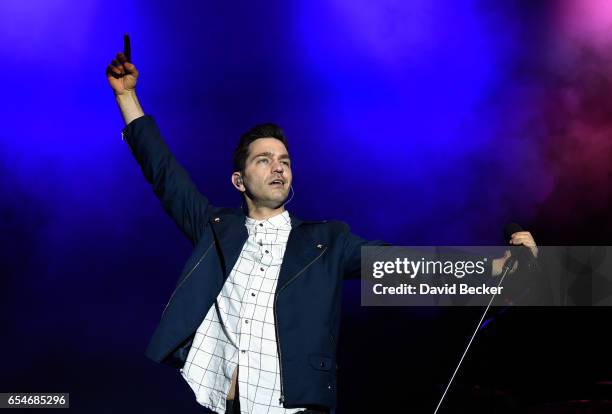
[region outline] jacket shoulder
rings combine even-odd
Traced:
[[[317,231],[324,232],[331,234],[338,234],[351,231],[347,223],[337,220],[321,220],[319,221],[303,221],[302,225],[305,225],[311,227],[313,231]]]
[[[222,216],[231,215],[244,216],[244,214],[240,208],[220,207],[212,207],[211,212],[211,216]]]

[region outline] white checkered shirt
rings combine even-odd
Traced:
[[[241,413],[288,414],[303,410],[299,408],[285,409],[280,402],[280,376],[273,308],[275,290],[291,227],[289,213],[285,212],[265,220],[255,220],[247,217],[245,224],[248,231],[248,238],[243,247],[239,257],[216,300],[216,304],[211,307],[197,331],[181,374],[192,388],[200,404],[219,413],[225,413],[226,399],[231,386],[231,380],[234,370],[238,367],[238,385]]]

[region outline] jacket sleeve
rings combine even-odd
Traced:
[[[345,230],[343,233],[344,241],[344,258],[343,262],[344,266],[344,279],[358,278],[361,277],[361,247],[372,246],[390,246],[390,244],[380,240],[366,240],[356,235],[351,232],[349,226],[343,223]]]
[[[122,131],[123,138],[127,143],[133,155],[139,164],[147,181],[152,187],[154,192],[161,202],[165,211],[174,221],[179,228],[195,246],[200,237],[210,214],[211,206],[208,199],[199,192],[186,171],[176,160],[162,138],[159,130],[152,116],[146,115],[130,122]]]

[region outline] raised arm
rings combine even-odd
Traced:
[[[122,133],[123,138],[128,144],[135,158],[139,164],[147,181],[152,185],[154,192],[160,200],[165,210],[175,222],[179,228],[191,241],[195,245],[199,239],[209,218],[211,207],[209,201],[199,192],[186,171],[176,160],[162,138],[159,130],[153,118],[144,114],[136,96],[136,84],[138,72],[135,66],[131,63],[129,38],[126,34],[126,39],[124,43],[124,53],[118,53],[116,57],[106,70],[107,79],[114,93],[126,125]]]

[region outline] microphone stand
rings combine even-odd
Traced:
[[[498,293],[494,293],[491,298],[480,319],[464,351],[448,383],[441,398],[440,399],[435,409],[433,414],[437,414],[440,407],[467,353],[474,339],[477,334],[490,307],[497,294]],[[499,288],[503,282],[503,281],[510,270],[518,260],[516,256],[512,255],[503,265],[501,277],[497,287]]]

